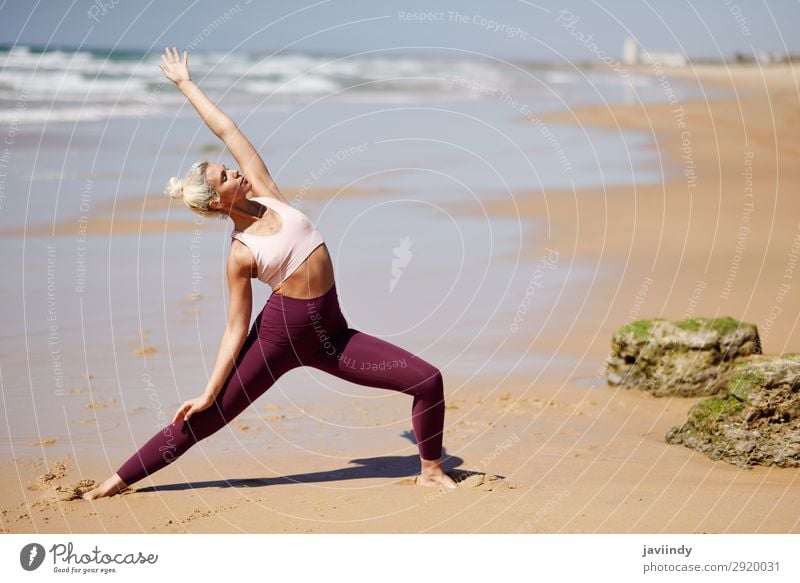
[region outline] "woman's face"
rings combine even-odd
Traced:
[[[237,169],[231,169],[220,163],[209,163],[206,169],[206,177],[216,191],[220,198],[219,202],[213,200],[211,204],[212,208],[224,209],[228,209],[245,199],[247,194],[251,189],[251,185]]]

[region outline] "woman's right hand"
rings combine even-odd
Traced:
[[[162,71],[168,79],[177,85],[191,80],[188,69],[188,51],[184,51],[182,59],[176,47],[171,48],[167,48],[162,56],[163,63],[159,65]]]
[[[215,399],[209,393],[205,393],[199,397],[186,401],[178,410],[175,415],[172,422],[173,427],[181,418],[184,422],[188,422],[191,416],[210,407],[214,403]]]

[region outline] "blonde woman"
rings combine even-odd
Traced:
[[[311,366],[356,384],[398,391],[412,395],[412,423],[419,450],[421,471],[416,480],[418,485],[455,487],[454,481],[440,467],[445,406],[442,374],[435,366],[401,348],[348,326],[339,306],[331,259],[322,235],[302,212],[288,204],[271,177],[264,162],[236,124],[210,101],[189,76],[188,53],[166,48],[160,67],[167,78],[175,83],[210,129],[225,143],[241,170],[210,162],[196,162],[182,181],[172,177],[165,192],[203,216],[225,216],[233,222],[232,242],[227,263],[227,279],[230,291],[229,315],[213,371],[204,393],[181,404],[171,423],[158,432],[101,484],[82,496],[89,500],[115,494],[173,462],[195,444],[219,430],[268,390],[285,373],[299,366]],[[251,278],[270,285],[272,294],[250,328],[252,303]]]

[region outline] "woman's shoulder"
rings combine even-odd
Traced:
[[[257,261],[250,248],[243,242],[234,235],[240,232],[236,232],[232,235],[233,237],[229,257],[234,263],[244,270],[247,270],[251,277],[256,277],[254,275],[257,271]]]
[[[288,201],[284,195],[280,191],[277,187],[271,189],[265,188],[256,190],[254,187],[253,192],[253,199],[265,199],[268,203],[270,200],[289,205]]]

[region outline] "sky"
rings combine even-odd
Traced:
[[[682,51],[695,58],[730,59],[738,52],[768,51],[800,54],[800,2],[796,0],[589,0],[545,1],[507,0],[237,0],[0,0],[0,44],[105,49],[159,50],[168,45],[204,51],[297,52],[332,54],[379,52],[386,56],[405,54],[431,54],[443,56],[485,56],[536,61],[591,60],[593,55],[621,56],[624,39],[630,35],[649,51]]]

